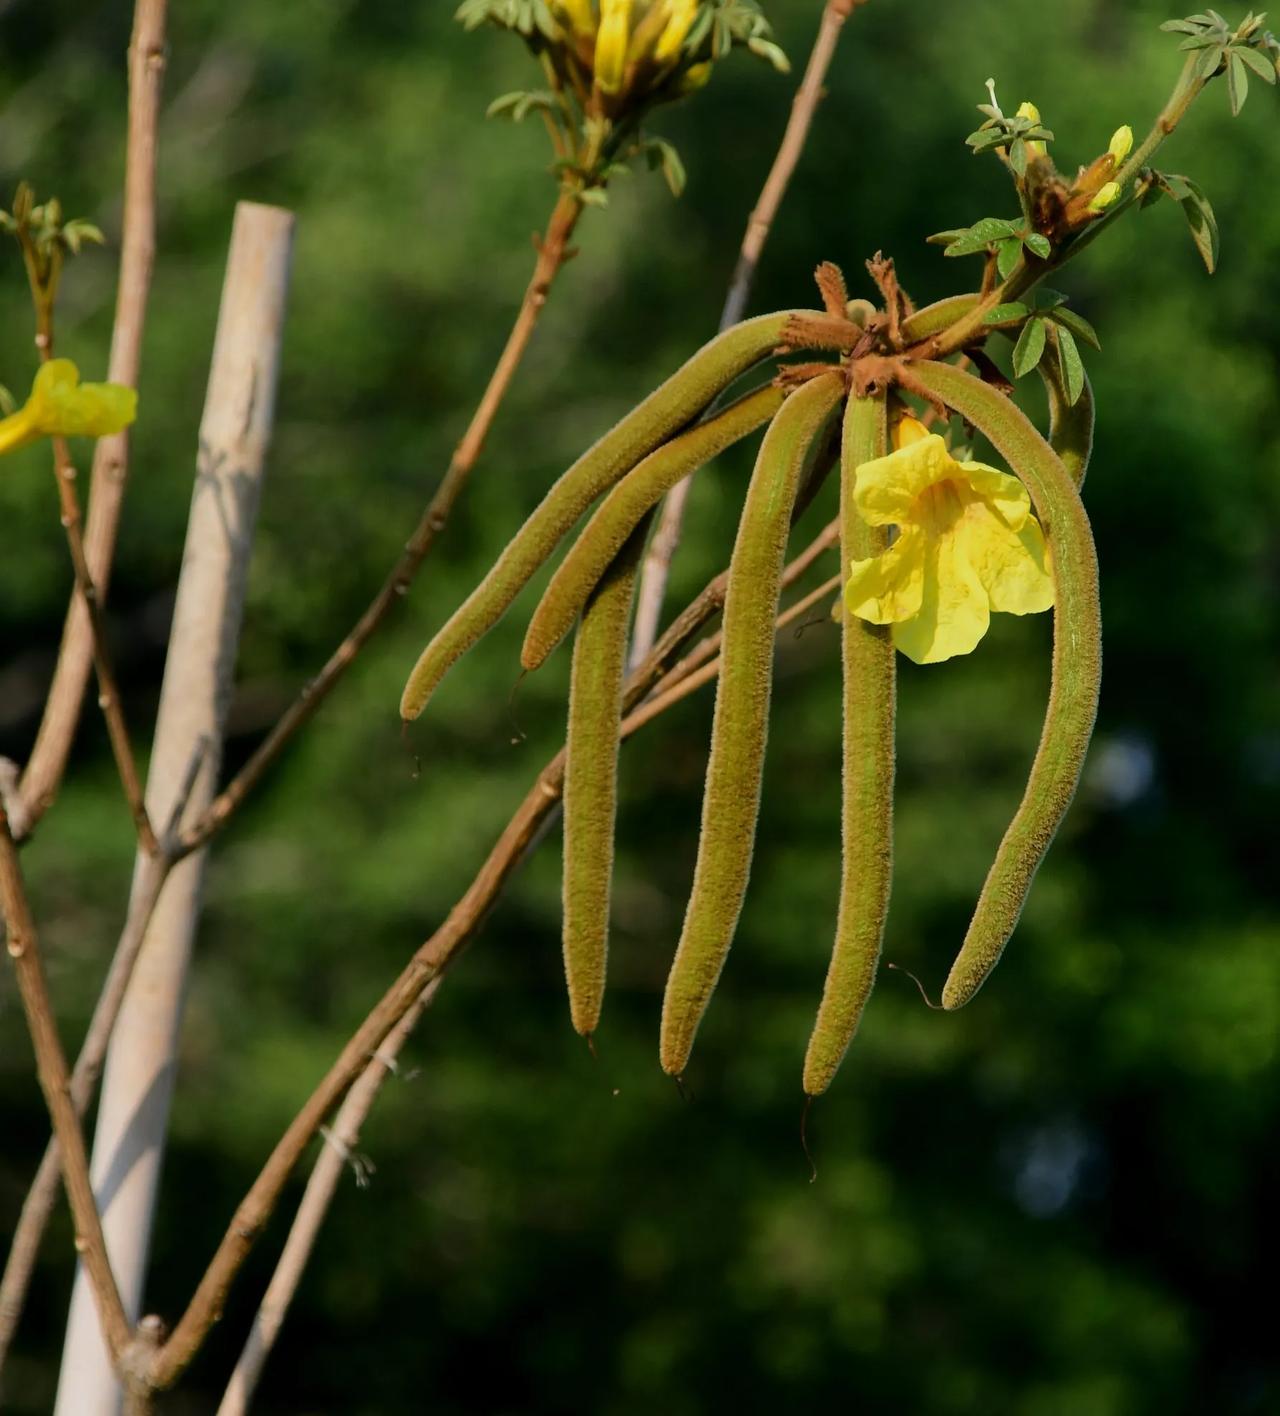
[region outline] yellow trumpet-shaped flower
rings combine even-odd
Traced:
[[[23,408],[0,421],[0,455],[44,436],[98,436],[118,432],[135,420],[137,395],[135,390],[113,383],[81,384],[77,366],[69,359],[53,359],[41,366],[36,375],[31,394]]]
[[[854,503],[868,524],[897,526],[900,534],[879,557],[851,563],[844,599],[849,612],[872,623],[891,625],[894,645],[916,663],[932,663],[971,652],[987,631],[991,611],[1022,615],[1050,609],[1055,593],[1042,531],[1033,514],[1027,490],[1016,477],[979,463],[954,461],[941,437],[930,434],[913,419],[904,419],[899,430],[897,451],[856,468]]]
[[[599,21],[593,65],[596,83],[602,92],[612,94],[620,92],[624,80],[633,0],[601,0]]]

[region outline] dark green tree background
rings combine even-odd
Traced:
[[[1275,95],[1260,84],[1236,122],[1218,85],[1196,107],[1164,163],[1205,183],[1225,232],[1220,274],[1207,277],[1172,205],[1129,217],[1059,281],[1098,327],[1099,438],[1087,489],[1103,566],[1108,658],[1101,721],[1081,794],[1003,965],[973,1006],[954,1017],[928,1011],[904,974],[885,974],[838,1084],[811,1114],[818,1183],[801,1155],[799,1065],[830,949],[838,866],[838,666],[835,630],[821,623],[783,645],[756,873],[735,950],[696,1050],[686,1106],[656,1067],[657,1007],[692,868],[711,696],[673,710],[625,750],[611,989],[596,1064],[569,1028],[559,968],[557,839],[547,840],[446,984],[364,1135],[377,1170],[367,1191],[345,1183],[260,1394],[268,1413],[601,1413],[839,1410],[957,1416],[1133,1416],[1280,1410],[1273,1318],[1280,946],[1275,871],[1280,745],[1276,612],[1280,243]],[[161,162],[160,248],[129,500],[110,610],[134,723],[147,724],[156,698],[232,205],[241,196],[295,208],[299,235],[277,430],[252,583],[228,761],[238,762],[370,596],[434,485],[501,343],[531,262],[528,238],[554,197],[541,128],[483,121],[486,101],[531,79],[520,45],[498,34],[462,35],[438,0],[194,0],[174,7]],[[609,211],[592,211],[471,489],[406,605],[214,854],[179,1077],[149,1306],[175,1314],[274,1138],[386,981],[453,903],[562,730],[567,654],[522,686],[510,717],[522,617],[517,613],[452,675],[414,734],[421,775],[398,742],[397,696],[412,659],[567,461],[713,331],[743,224],[780,136],[793,85],[738,56],[697,100],[660,117],[691,173],[680,202],[649,174],[618,183]],[[1180,63],[1157,3],[874,0],[849,25],[816,130],[762,268],[755,309],[811,303],[814,264],[836,259],[863,295],[862,260],[883,248],[920,301],[977,275],[922,239],[1012,205],[997,163],[962,146],[991,74],[1007,109],[1033,97],[1056,133],[1059,163],[1090,160],[1122,121],[1145,132]],[[1049,623],[1002,618],[970,659],[902,673],[898,870],[886,956],[938,987],[1024,778],[1047,691]],[[18,0],[0,14],[0,191],[22,176],[117,234],[128,5]],[[121,917],[133,846],[98,720],[88,712],[68,783],[26,858],[67,1038],[81,1034]],[[71,581],[43,449],[6,459],[0,484],[0,751],[20,758],[30,745]],[[0,981],[0,1233],[9,1228],[47,1131],[9,978]],[[48,1241],[8,1386],[14,1412],[49,1410],[71,1267],[64,1216]],[[673,593],[681,601],[725,561],[747,466],[739,459],[699,479]],[[65,280],[60,345],[93,378],[104,372],[116,254],[83,255]],[[172,1412],[211,1412],[285,1228],[270,1231]],[[1,380],[23,390],[34,365],[20,267],[13,250],[0,267]],[[819,0],[773,0],[780,40],[802,59],[816,24]]]

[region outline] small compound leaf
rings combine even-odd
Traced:
[[[1180,33],[1193,35],[1200,33],[1200,27],[1191,21],[1184,19],[1174,19],[1162,23],[1159,27],[1161,31],[1172,33]]]
[[[1023,328],[1013,352],[1013,366],[1016,377],[1020,378],[1037,367],[1044,352],[1046,341],[1045,321],[1041,318],[1037,317],[1029,320]]]
[[[1085,368],[1075,340],[1068,329],[1060,325],[1054,330],[1063,374],[1064,384],[1068,404],[1073,407],[1079,400],[1085,385]]]
[[[1020,228],[1017,222],[994,218],[985,218],[968,228],[952,242],[948,243],[945,255],[950,256],[960,256],[981,252],[995,242],[1019,235]]]
[[[1274,62],[1257,49],[1245,46],[1239,46],[1232,51],[1234,57],[1246,64],[1268,84],[1275,85],[1277,81],[1277,72]]]
[[[1097,350],[1101,349],[1100,341],[1095,329],[1087,319],[1075,311],[1061,307],[1055,307],[1050,316],[1055,323],[1067,329],[1076,337]]]
[[[1036,309],[1043,311],[1047,311],[1055,309],[1067,303],[1068,297],[1060,292],[1041,286],[1036,293]]]
[[[1192,194],[1192,186],[1188,178],[1175,174],[1157,173],[1155,175],[1158,186],[1176,201],[1181,202],[1189,198]]]
[[[997,305],[984,316],[984,323],[988,325],[995,325],[1022,319],[1030,314],[1029,308],[1025,303],[1017,301]]]
[[[1233,116],[1238,116],[1248,96],[1248,70],[1242,61],[1238,50],[1233,49],[1228,52],[1227,76],[1229,97]]]
[[[1204,80],[1214,76],[1222,62],[1225,51],[1225,46],[1221,44],[1215,44],[1201,50],[1199,58],[1195,67],[1195,76]]]
[[[604,189],[597,187],[588,187],[581,190],[577,193],[579,201],[585,205],[603,208],[608,206],[608,194]]]
[[[1048,238],[1038,232],[1032,232],[1024,237],[1024,243],[1026,247],[1039,257],[1046,260],[1051,256],[1052,248]]]
[[[1010,167],[1020,177],[1025,176],[1027,165],[1027,151],[1025,139],[1018,137],[1010,144],[1008,156]]]
[[[1219,255],[1219,232],[1217,222],[1211,206],[1202,189],[1189,179],[1183,179],[1190,194],[1179,203],[1190,227],[1192,236],[1209,272],[1213,273],[1217,266]]]
[[[682,160],[676,148],[666,141],[659,139],[654,139],[649,142],[646,151],[651,171],[660,168],[673,196],[679,197],[685,188],[687,181],[687,174]]]
[[[1021,242],[1016,238],[1011,238],[999,243],[997,247],[997,271],[1001,279],[1007,279],[1021,258]]]
[[[935,233],[926,238],[926,243],[931,244],[947,246],[966,234],[968,228],[954,228]]]

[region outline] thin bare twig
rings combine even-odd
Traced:
[[[158,120],[165,63],[166,0],[137,0],[128,57],[129,109],[119,283],[108,371],[110,381],[137,387],[142,342],[155,250],[155,180]],[[71,601],[57,664],[38,735],[22,779],[23,834],[29,832],[51,804],[65,768],[94,656],[95,633],[84,599],[77,593]],[[128,470],[129,436],[127,431],[99,439],[95,449],[89,515],[84,541],[87,581],[105,598],[111,570]]]
[[[77,1118],[82,1119],[91,1100],[132,971],[159,894],[171,866],[164,854],[140,857],[129,912],[71,1077],[70,1094]],[[0,1368],[1,1372],[23,1308],[42,1237],[56,1201],[60,1180],[60,1151],[56,1134],[50,1141],[23,1204],[0,1283]]]
[[[500,406],[527,349],[556,276],[572,253],[569,243],[582,210],[582,203],[571,193],[561,193],[544,234],[536,243],[539,256],[506,344],[480,402],[440,484],[387,579],[359,620],[225,789],[183,837],[183,853],[200,847],[224,824],[283,751],[290,739],[312,716],[399,599],[406,594],[434,542],[442,530],[477,461]]]
[[[388,1076],[397,1070],[398,1057],[443,980],[439,975],[431,981],[385,1039],[343,1101],[329,1135],[315,1163],[278,1262],[260,1304],[249,1335],[220,1404],[216,1416],[244,1416],[297,1289],[341,1177],[359,1140],[361,1130]]]
[[[65,439],[56,436],[52,441],[61,516],[80,600],[85,609],[89,626],[90,652],[99,685],[99,704],[104,716],[112,752],[128,807],[133,818],[142,850],[151,856],[157,852],[157,840],[145,805],[143,789],[124,715],[118,684],[108,646],[100,597],[86,558],[79,499],[75,487],[76,474]],[[46,358],[51,355],[51,343],[41,346]]]
[[[425,942],[350,1039],[331,1068],[287,1128],[238,1208],[187,1308],[150,1365],[147,1378],[156,1390],[168,1389],[191,1362],[224,1307],[229,1288],[273,1212],[290,1174],[325,1120],[424,989],[458,957],[476,933],[498,895],[540,837],[541,830],[561,798],[565,757],[562,750],[543,768],[470,885],[434,934]],[[723,605],[728,572],[721,572],[675,620],[644,663],[630,673],[624,690],[624,712],[630,713],[664,678],[683,647]],[[788,584],[834,542],[830,524],[787,569]],[[623,736],[635,730],[624,720]]]
[[[76,1244],[91,1282],[103,1333],[114,1361],[119,1361],[131,1342],[131,1333],[107,1253],[101,1222],[90,1180],[88,1158],[79,1119],[72,1098],[71,1081],[51,1005],[35,927],[25,889],[17,849],[10,832],[7,815],[0,810],[0,900],[6,925],[7,951],[13,961],[19,991],[36,1059],[38,1078],[61,1150],[63,1178],[76,1229]]]
[[[743,319],[764,246],[805,147],[844,23],[856,7],[867,0],[826,0],[817,35],[778,150],[748,223],[721,315],[721,331]],[[688,477],[668,493],[644,566],[639,586],[632,651],[632,664],[646,658],[656,637],[672,561],[679,543],[691,482]]]

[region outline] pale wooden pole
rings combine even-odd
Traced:
[[[168,821],[182,792],[190,790],[181,824],[200,816],[214,796],[258,503],[274,409],[294,219],[280,208],[240,202],[236,209],[200,435],[195,482],[145,800],[153,821]],[[141,950],[108,1052],[93,1151],[92,1174],[111,1259],[129,1321],[136,1324],[141,1312],[148,1251],[172,1093],[187,971],[200,908],[205,853],[199,850],[175,867],[163,890]],[[109,1361],[84,1276],[78,1272],[65,1342],[55,1416],[117,1416],[123,1394]],[[191,790],[191,765],[198,756],[199,767]]]

